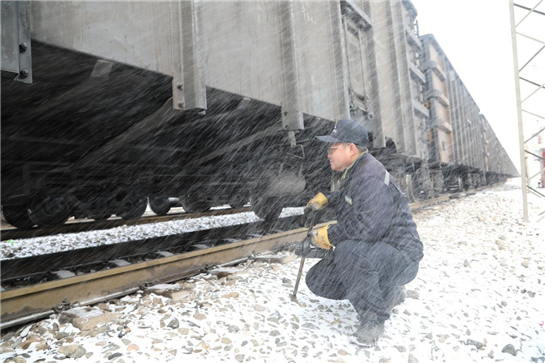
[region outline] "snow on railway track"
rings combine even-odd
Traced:
[[[0,252],[0,260],[25,257],[102,245],[120,243],[154,237],[164,236],[222,227],[256,222],[260,220],[253,212],[245,212],[232,215],[225,215],[195,218],[137,225],[127,225],[105,230],[100,230],[40,237],[2,242],[2,248]],[[302,213],[303,208],[285,208],[279,218],[284,218]]]

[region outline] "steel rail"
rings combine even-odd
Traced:
[[[0,329],[3,329],[47,316],[54,313],[53,307],[62,306],[67,303],[81,305],[89,305],[103,300],[128,294],[137,290],[143,285],[171,282],[193,275],[208,267],[220,265],[261,253],[277,250],[286,245],[296,243],[306,236],[307,228],[299,228],[294,230],[219,246],[203,250],[191,252],[97,272],[2,292],[0,296],[1,310],[2,311]]]
[[[129,260],[135,263],[135,259],[142,258],[148,259],[165,257],[165,253],[178,254],[191,251],[206,246],[210,247],[226,244],[225,242],[236,242],[250,238],[258,237],[270,234],[274,231],[278,232],[290,230],[297,226],[299,216],[279,219],[273,225],[262,221],[203,230],[166,235],[116,243],[86,247],[26,257],[7,259],[0,261],[0,279],[3,286],[7,291],[14,281],[25,280],[25,285],[29,284],[32,277],[45,277],[61,270],[73,271],[79,273],[87,267],[101,265],[110,265],[112,261]]]
[[[153,215],[145,216],[135,220],[114,219],[97,222],[90,220],[81,220],[71,221],[57,227],[47,228],[35,228],[28,230],[21,230],[16,228],[6,227],[2,228],[0,238],[1,241],[47,236],[50,236],[65,233],[72,233],[113,228],[124,225],[139,225],[153,223],[211,216],[236,214],[239,213],[252,211],[250,207],[235,209],[223,209],[197,213],[183,213],[169,214],[162,216]]]

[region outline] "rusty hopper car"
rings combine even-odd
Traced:
[[[426,76],[426,97],[430,110],[430,117],[428,121],[428,142],[430,158],[430,172],[436,190],[464,190],[484,185],[518,175],[516,168],[497,139],[485,116],[481,114],[478,106],[446,55],[433,35],[429,34],[420,37],[423,45],[423,66]]]
[[[351,117],[364,124],[370,132],[371,152],[383,162],[404,188],[409,198],[426,198],[436,193],[431,184],[426,122],[430,115],[424,95],[426,80],[422,66],[422,44],[415,29],[416,10],[410,1],[291,1],[219,2],[173,0],[157,2],[48,1],[44,2],[2,1],[2,211],[9,222],[21,228],[58,225],[71,216],[103,219],[115,214],[127,219],[138,218],[145,210],[148,198],[158,204],[172,196],[179,196],[188,211],[205,210],[215,204],[239,205],[249,199],[256,214],[263,219],[275,219],[284,205],[295,204],[319,190],[329,189],[332,177],[325,159],[325,146],[314,140],[315,135],[330,132],[336,120]]]

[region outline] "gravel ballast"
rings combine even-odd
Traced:
[[[332,301],[315,296],[306,287],[303,279],[298,292],[298,303],[290,299],[300,261],[289,253],[264,256],[235,267],[212,270],[176,284],[158,285],[125,297],[89,307],[78,307],[13,331],[3,332],[0,346],[1,360],[8,362],[179,362],[221,361],[232,362],[433,362],[545,362],[545,231],[542,226],[522,223],[521,191],[513,181],[504,185],[474,195],[440,204],[415,213],[415,220],[425,246],[425,254],[418,277],[407,286],[408,298],[395,308],[384,334],[374,348],[360,347],[351,335],[357,327],[356,313],[348,301]],[[317,260],[306,260],[305,271]]]

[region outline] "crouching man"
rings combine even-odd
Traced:
[[[335,209],[337,223],[323,227],[313,233],[312,242],[318,247],[333,251],[333,259],[323,259],[310,269],[306,276],[306,282],[310,290],[317,295],[335,300],[348,299],[357,312],[360,323],[355,335],[360,344],[373,345],[384,331],[384,323],[390,316],[391,309],[405,299],[404,286],[417,276],[419,262],[423,257],[423,247],[406,198],[382,164],[367,151],[368,133],[362,125],[352,120],[340,120],[330,135],[316,137],[329,144],[328,157],[332,170],[343,172],[339,191],[319,193],[308,204],[307,209],[319,210],[326,207]]]

